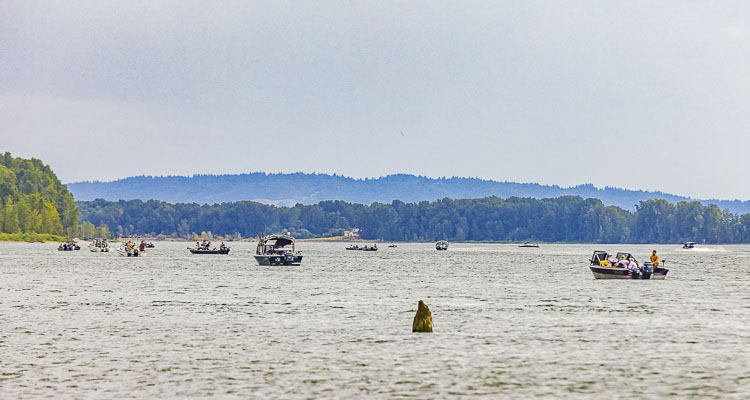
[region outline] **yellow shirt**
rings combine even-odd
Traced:
[[[658,255],[653,254],[650,258],[651,261],[654,265],[655,266],[659,264],[659,259]]]

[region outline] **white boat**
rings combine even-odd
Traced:
[[[146,248],[146,243],[139,237],[133,236],[128,237],[120,237],[120,245],[117,249],[118,255],[124,257],[143,257],[147,255]]]
[[[92,241],[89,245],[89,250],[92,252],[110,252],[112,248],[110,247],[108,242],[107,239],[101,238],[94,238],[96,239],[92,239]]]
[[[437,244],[435,246],[437,251],[438,250],[447,250],[448,248],[449,243],[448,242],[444,240],[441,240],[435,243]]]
[[[590,262],[590,269],[596,279],[643,279],[664,280],[669,270],[664,267],[664,260],[658,267],[654,268],[653,264],[649,261],[640,266],[636,269],[630,269],[611,265],[607,258],[608,253],[604,251],[595,251]],[[637,260],[629,253],[617,253],[615,260],[634,260],[637,265]]]
[[[295,238],[289,235],[273,235],[265,236],[262,231],[260,234],[255,256],[254,257],[258,264],[262,266],[277,265],[296,266],[300,265],[303,257],[301,253],[296,251],[295,246]]]
[[[688,241],[687,243],[686,241],[682,248],[686,250],[693,249],[695,248],[696,244],[697,243],[693,242]]]

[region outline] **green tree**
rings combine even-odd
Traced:
[[[93,223],[92,223],[88,221],[84,221],[81,226],[81,235],[83,239],[90,239],[96,236],[96,229]]]
[[[1,214],[2,218],[2,232],[9,233],[15,233],[19,232],[19,223],[17,213],[13,203],[12,197],[8,196],[5,201],[5,204]]]

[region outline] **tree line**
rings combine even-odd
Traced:
[[[72,195],[56,176],[49,166],[34,158],[30,159],[16,158],[6,151],[0,159],[0,227],[1,239],[27,240],[39,237],[58,239],[57,237],[74,235],[77,231],[78,219],[80,214]]]
[[[737,215],[713,205],[705,206],[698,202],[671,203],[664,200],[641,201],[633,212],[614,206],[606,206],[599,200],[574,196],[541,199],[512,197],[505,199],[495,197],[456,200],[448,199],[410,203],[399,201],[366,205],[337,201],[323,201],[313,205],[296,205],[292,207],[279,207],[246,201],[212,204],[179,203],[175,204],[154,200],[106,201],[101,199],[78,203],[83,220],[90,223],[89,230],[103,227],[114,236],[138,234],[179,238],[192,238],[201,233],[236,237],[252,237],[257,235],[256,226],[264,223],[267,232],[288,232],[299,238],[338,236],[357,227],[361,237],[368,240],[403,241],[525,241],[603,243],[667,243],[704,240],[708,243],[750,243],[750,214]]]

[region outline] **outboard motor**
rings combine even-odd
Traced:
[[[289,266],[291,266],[293,262],[294,258],[294,256],[291,252],[287,252],[284,256],[284,265]]]
[[[645,262],[642,269],[642,279],[650,279],[653,272],[653,263],[649,261]]]
[[[638,268],[631,268],[629,269],[630,277],[633,279],[639,279],[641,274],[640,269]]]

